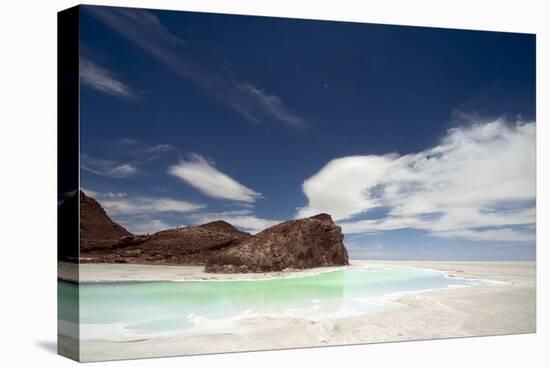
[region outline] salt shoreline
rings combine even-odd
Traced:
[[[450,288],[412,294],[396,295],[395,301],[406,307],[372,314],[315,321],[289,317],[257,317],[240,320],[232,332],[212,332],[202,335],[163,337],[130,342],[112,342],[100,340],[81,341],[81,361],[92,361],[162,356],[189,355],[217,352],[227,352],[354,344],[471,336],[531,333],[536,331],[535,281],[536,267],[534,262],[465,262],[373,261],[355,260],[348,268],[363,268],[367,265],[410,266],[444,272],[447,276],[459,278],[493,280],[499,283],[459,288]],[[202,272],[202,267],[149,266],[122,264],[82,264],[80,272],[81,282],[99,281],[200,280],[276,279],[281,277],[314,275],[320,272],[338,270],[344,267],[313,269],[303,271],[260,274],[212,274]],[[60,337],[60,346],[72,342]],[[71,268],[59,269],[71,273]]]
[[[283,271],[260,273],[205,273],[203,265],[156,265],[134,264],[86,263],[80,265],[77,272],[77,264],[65,262],[58,262],[58,279],[77,283],[159,281],[207,281],[256,280],[275,279],[317,275],[326,272],[350,269],[363,269],[369,265],[391,265],[415,267],[444,273],[448,277],[478,280],[490,280],[492,279],[477,278],[473,276],[465,277],[462,270],[454,270],[453,265],[459,264],[460,266],[486,264],[530,264],[530,262],[460,262],[406,261],[357,260],[351,260],[349,266],[322,267],[307,269],[292,269]],[[497,279],[492,280],[501,281]]]
[[[276,279],[317,275],[322,273],[346,269],[364,267],[358,264],[347,266],[323,267],[308,269],[295,269],[275,272],[257,273],[205,273],[203,265],[156,265],[91,263],[81,264],[77,273],[76,269],[77,265],[73,263],[58,262],[58,278],[66,281],[84,283],[110,282],[169,281],[179,282],[186,281],[221,281],[244,280],[257,280]]]

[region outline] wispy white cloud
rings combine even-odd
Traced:
[[[263,196],[261,194],[244,186],[226,174],[219,171],[215,166],[213,162],[198,154],[191,154],[188,159],[182,160],[177,164],[170,167],[168,172],[194,187],[206,195],[213,198],[245,202],[250,203]]]
[[[406,228],[422,229],[439,236],[484,240],[523,241],[533,240],[533,234],[505,226],[526,225],[535,223],[535,123],[518,123],[511,125],[499,120],[450,129],[446,137],[435,147],[418,153],[404,155],[392,154],[380,156],[373,155],[345,157],[331,161],[316,174],[304,182],[303,188],[308,200],[308,206],[299,210],[297,216],[304,217],[320,212],[329,212],[338,220],[346,233],[367,233]],[[385,208],[388,213],[380,218],[363,220],[357,219],[358,215],[371,212],[375,208]]]
[[[96,90],[116,97],[128,99],[137,99],[138,97],[136,93],[127,85],[122,82],[115,77],[114,74],[105,68],[100,66],[86,57],[80,56],[80,80],[82,84]]]
[[[120,215],[154,214],[165,213],[189,213],[200,209],[204,209],[206,205],[194,203],[188,201],[178,200],[167,198],[133,197],[107,197],[100,202],[108,213],[115,216]]]
[[[249,83],[245,83],[233,82],[235,87],[252,100],[257,103],[256,109],[263,110],[266,114],[271,116],[278,120],[288,124],[289,125],[299,127],[303,127],[307,124],[304,119],[294,114],[286,107],[278,96],[269,94],[261,89]],[[235,105],[235,108],[250,119],[257,122],[261,122],[254,112],[252,106],[245,106],[249,108],[243,108],[243,106]]]
[[[531,231],[528,232],[515,230],[511,228],[500,228],[498,229],[475,230],[469,229],[462,229],[454,231],[445,231],[436,233],[438,236],[447,237],[454,237],[470,239],[476,241],[488,240],[495,241],[512,241],[516,242],[535,241],[536,237],[535,233]]]
[[[234,210],[236,211],[209,212],[192,214],[190,217],[193,223],[197,225],[218,220],[223,220],[245,231],[253,233],[259,232],[280,222],[280,221],[273,220],[256,217],[251,210]]]
[[[135,139],[127,137],[126,137],[119,139],[119,143],[122,144],[131,146],[139,144],[137,143],[139,142]]]
[[[129,164],[122,164],[118,166],[117,166],[110,170],[110,175],[116,177],[126,177],[131,175],[137,172],[137,170],[133,165]]]
[[[114,178],[124,178],[134,174],[138,171],[135,166],[129,163],[122,163],[112,160],[99,159],[83,153],[80,157],[80,163],[81,169],[94,174]]]
[[[194,203],[187,201],[161,197],[141,197],[130,196],[125,192],[100,192],[83,187],[80,188],[85,194],[98,200],[110,215],[137,215],[165,213],[189,213],[206,208],[206,205]]]
[[[170,32],[154,14],[146,10],[102,7],[89,7],[85,9],[90,12],[100,20],[135,44],[155,57],[175,72],[179,76],[191,82],[208,93],[219,101],[232,108],[250,121],[257,122],[274,121],[297,127],[302,127],[307,125],[305,121],[284,105],[280,97],[265,91],[253,84],[237,80],[226,73],[212,68],[208,68],[196,61],[196,57],[188,44]]]
[[[127,197],[127,193],[125,192],[110,192],[112,191],[104,192],[100,192],[86,188],[87,187],[80,187],[81,191],[83,191],[86,195],[96,199],[97,200],[102,200],[106,198],[123,198]]]
[[[86,171],[98,175],[114,178],[125,178],[133,175],[139,172],[138,167],[146,163],[158,158],[163,154],[175,150],[170,144],[163,144],[149,145],[141,143],[135,139],[125,137],[118,140],[103,142],[109,146],[104,149],[109,151],[111,156],[115,156],[119,160],[111,159],[103,159],[92,156],[86,153],[82,153],[80,158],[81,162],[81,168]]]

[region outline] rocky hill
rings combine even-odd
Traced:
[[[336,225],[329,214],[322,214],[305,219],[290,220],[271,227],[233,246],[226,248],[208,259],[205,269],[208,272],[222,272],[226,273],[241,272],[259,272],[278,271],[288,268],[300,269],[324,266],[336,266],[349,264],[347,251],[343,243],[343,235],[340,227]]]
[[[221,249],[234,245],[251,236],[250,234],[241,231],[226,222],[216,221],[199,226],[171,229],[158,232],[152,235],[130,236],[124,237],[108,251],[101,251],[94,254],[92,261],[127,263],[176,264],[205,264],[208,259]]]
[[[94,199],[86,195],[80,190],[80,250],[85,252],[103,248],[110,248],[118,242],[123,237],[132,235],[129,231],[113,221],[111,219],[100,204]]]
[[[80,262],[91,262],[153,264],[169,264],[206,265],[205,270],[209,272],[259,272],[278,271],[290,268],[299,269],[323,266],[348,265],[348,255],[343,242],[343,235],[340,227],[336,225],[329,214],[320,214],[306,219],[290,220],[271,227],[255,235],[241,231],[225,221],[216,221],[192,227],[184,227],[160,231],[151,235],[133,235],[121,226],[111,220],[105,211],[97,201],[80,192],[80,229],[81,243]]]

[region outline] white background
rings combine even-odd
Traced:
[[[3,1],[1,14],[0,73],[0,265],[2,289],[0,293],[0,364],[4,366],[67,366],[75,363],[55,354],[56,322],[56,12],[76,4],[72,1]],[[95,4],[116,5],[324,19],[537,33],[537,131],[538,165],[537,256],[538,260],[537,335],[491,337],[263,352],[142,360],[109,363],[118,366],[243,366],[247,365],[262,366],[299,365],[340,366],[344,363],[369,366],[419,365],[426,366],[540,366],[549,364],[548,282],[543,279],[550,273],[544,268],[550,265],[546,248],[548,218],[547,191],[542,190],[549,174],[543,170],[543,164],[548,162],[548,148],[545,153],[543,143],[549,139],[547,126],[549,97],[548,88],[550,63],[548,14],[543,1],[468,1],[423,1],[334,1],[328,2],[299,0],[153,1],[96,1]]]

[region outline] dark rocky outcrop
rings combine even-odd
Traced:
[[[97,201],[80,192],[80,262],[91,262],[153,264],[205,264],[205,270],[209,272],[259,272],[278,271],[290,268],[299,269],[323,266],[348,265],[348,255],[343,243],[343,235],[340,227],[336,225],[329,214],[320,214],[306,219],[290,220],[271,227],[253,236],[239,230],[225,221],[216,221],[192,227],[187,227],[164,230],[150,235],[133,235],[111,219]]]
[[[149,235],[133,235],[121,226],[112,221],[100,204],[94,199],[80,192],[80,262],[134,263],[171,264],[204,264],[208,258],[221,249],[236,244],[251,236],[224,221],[215,221],[198,226],[172,229],[162,231]]]
[[[125,236],[131,236],[132,234],[120,225],[111,220],[101,205],[94,199],[86,195],[80,190],[80,248],[81,252],[86,252],[99,249],[108,249],[116,245],[121,238]]]
[[[137,245],[131,246],[132,250],[137,250],[141,251],[141,255],[135,260],[144,260],[147,262],[153,262],[171,264],[205,264],[208,259],[219,250],[234,245],[251,236],[250,234],[241,231],[226,222],[221,221],[217,221],[198,226],[173,229],[157,232],[141,243]]]
[[[218,232],[225,233],[244,233],[240,231],[237,228],[225,221],[221,220],[217,220],[217,221],[210,222],[205,224],[199,225],[198,228],[202,228]]]
[[[340,227],[335,224],[329,214],[320,214],[310,218],[295,220],[290,220],[271,227],[235,245],[222,250],[208,259],[205,269],[208,272],[259,272],[278,271],[288,268],[302,269],[323,266],[336,266],[349,264],[347,251],[343,243],[343,235]]]
[[[127,236],[122,238],[109,249],[102,251],[97,251],[84,261],[95,262],[159,264],[188,264],[201,265],[206,263],[207,259],[221,249],[238,243],[252,235],[240,231],[226,222],[216,221],[199,226],[171,229],[158,232],[150,235]]]

